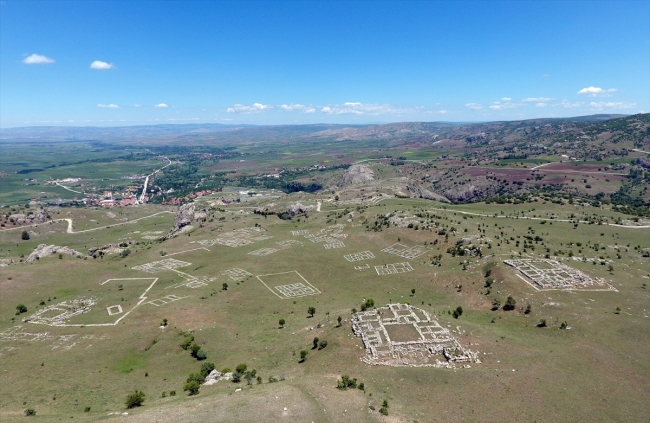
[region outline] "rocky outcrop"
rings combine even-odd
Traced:
[[[24,215],[26,214],[14,214],[9,216],[9,220],[17,225],[25,225],[38,224],[46,222],[50,217],[46,211],[41,209],[32,214]]]
[[[360,164],[356,164],[349,167],[344,173],[341,180],[338,185],[340,187],[355,184],[363,183],[373,181],[375,178],[374,172],[366,165]]]
[[[443,194],[446,198],[452,202],[461,202],[473,200],[479,200],[484,199],[484,195],[483,191],[479,188],[473,185],[464,185],[457,188],[446,190]]]
[[[287,207],[286,212],[293,216],[304,213],[313,209],[315,207],[313,206],[305,206],[300,203],[296,203]]]
[[[180,207],[175,217],[173,227],[167,235],[167,238],[171,238],[183,233],[187,232],[193,229],[192,223],[197,221],[207,219],[208,214],[206,209],[200,210],[196,210],[196,203],[189,203]]]
[[[59,254],[63,254],[71,256],[78,258],[82,258],[85,256],[83,254],[75,250],[71,249],[66,246],[61,247],[61,246],[41,244],[26,258],[25,262],[32,262],[38,259],[46,257],[56,253]]]
[[[128,242],[124,242],[120,244],[113,243],[107,244],[101,247],[93,247],[88,250],[88,255],[90,256],[99,251],[103,251],[105,253],[118,253],[120,252],[129,245],[133,244],[133,241],[129,240]]]
[[[411,186],[407,185],[405,190],[414,197],[417,198],[422,198],[441,202],[450,203],[449,199],[441,195],[423,188],[415,186]]]
[[[640,157],[638,158],[637,159],[636,164],[646,169],[650,169],[650,159],[644,157]]]
[[[2,258],[4,259],[0,259],[0,267],[5,267],[14,263],[14,260],[10,258]]]

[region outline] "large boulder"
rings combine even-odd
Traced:
[[[341,180],[338,185],[341,187],[349,185],[363,183],[373,181],[375,177],[374,173],[371,168],[366,165],[360,164],[356,164],[349,167],[344,173]]]
[[[83,254],[75,250],[71,249],[66,246],[61,247],[61,246],[41,244],[26,258],[25,262],[32,262],[38,259],[49,256],[56,253],[60,254],[64,254],[78,258],[82,258],[85,256]]]

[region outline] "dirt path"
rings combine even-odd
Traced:
[[[75,234],[94,231],[121,225],[133,223],[145,219],[156,216],[157,215],[166,213],[175,214],[174,212],[170,211],[162,211],[157,213],[132,220],[116,223],[109,225],[94,228],[80,231],[73,231],[73,220],[69,218],[53,219],[49,221],[41,223],[21,226],[13,228],[4,229],[0,231],[0,233],[2,232],[20,229],[47,224],[49,222],[57,222],[66,221],[68,224],[66,231],[66,233],[71,234]]]
[[[58,181],[54,181],[54,183],[58,186],[63,188],[69,191],[80,194],[83,194],[83,192],[73,190],[65,186],[60,184]]]
[[[492,215],[476,213],[457,210],[447,209],[434,208],[430,210],[439,211],[445,211],[452,212],[469,215],[484,217],[495,217],[492,213]],[[564,219],[559,219],[541,218],[533,217],[519,216],[518,219],[537,220],[542,220],[562,222],[573,222],[576,220]],[[645,229],[650,228],[650,225],[636,226],[623,225],[610,223],[604,223],[604,225],[624,228],[628,228]],[[515,219],[517,218],[509,216],[501,215],[497,215],[496,218],[508,218]],[[582,221],[578,220],[577,223],[590,223],[587,221]]]

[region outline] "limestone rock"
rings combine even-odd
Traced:
[[[410,186],[406,185],[406,191],[413,195],[413,196],[417,198],[421,198],[433,200],[441,202],[450,203],[451,201],[447,198],[441,195],[423,188],[415,186]]]
[[[286,212],[290,214],[291,216],[295,216],[299,214],[304,213],[313,209],[315,207],[313,206],[305,206],[298,202],[287,207]]]
[[[69,255],[78,258],[82,258],[85,256],[83,254],[75,250],[71,249],[66,246],[61,247],[61,246],[41,244],[26,258],[25,262],[32,262],[38,259],[49,256],[56,253]]]
[[[375,179],[375,175],[371,168],[366,165],[360,164],[356,164],[351,166],[347,169],[343,175],[341,180],[339,183],[339,187],[347,186],[347,185],[363,183],[372,181]]]
[[[41,209],[36,211],[35,213],[26,215],[22,214],[14,214],[9,216],[9,220],[13,222],[17,225],[23,225],[38,224],[46,222],[49,218],[48,213],[44,210]]]
[[[171,238],[183,233],[187,232],[194,227],[190,224],[196,221],[206,219],[208,215],[207,210],[196,210],[196,203],[189,203],[180,207],[175,217],[173,226],[166,238]]]

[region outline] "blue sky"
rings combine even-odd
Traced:
[[[475,121],[587,115],[597,113],[637,113],[650,111],[650,1],[418,1],[414,2],[330,1],[236,1],[27,1],[1,0],[0,5],[0,127],[43,125],[88,125],[97,126],[195,122],[272,124],[317,123],[364,123],[410,121]]]

